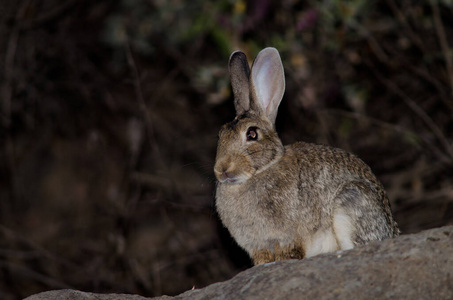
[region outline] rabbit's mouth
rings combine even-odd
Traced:
[[[216,177],[219,182],[219,183],[234,184],[238,184],[246,182],[246,181],[253,175],[247,172],[241,171],[240,171],[236,169],[234,164],[225,165],[221,164],[217,164],[214,169],[214,172]]]
[[[233,172],[224,171],[222,172],[215,172],[216,177],[220,183],[233,184],[240,184],[246,181],[251,177],[246,174],[241,174],[239,175],[231,173]]]
[[[222,180],[224,181],[218,180],[222,183],[232,184],[236,184],[239,180],[235,178],[225,178],[227,179]]]

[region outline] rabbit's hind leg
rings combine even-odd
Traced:
[[[335,206],[333,213],[333,227],[340,249],[349,249],[354,247],[355,245],[364,244],[374,240],[381,240],[385,238],[391,237],[391,228],[386,219],[385,213],[381,204],[379,189],[375,187],[366,180],[357,180],[344,185],[334,200]]]

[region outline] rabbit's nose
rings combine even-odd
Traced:
[[[216,165],[214,169],[215,175],[219,181],[220,182],[231,182],[235,181],[235,174],[231,171],[235,168],[230,164],[230,165],[219,164],[221,165]]]
[[[238,180],[237,176],[232,173],[234,172],[231,172],[225,171],[221,173],[219,177],[218,175],[218,180],[222,183],[237,183],[238,181]]]

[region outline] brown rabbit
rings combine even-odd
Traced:
[[[228,62],[236,112],[236,118],[222,127],[220,131],[214,172],[218,181],[216,195],[216,206],[222,221],[240,246],[248,252],[255,265],[278,260],[309,257],[322,253],[351,248],[375,240],[380,240],[397,236],[400,230],[393,218],[388,199],[382,185],[364,162],[352,154],[336,148],[299,142],[284,147],[275,130],[275,119],[285,88],[284,71],[278,51],[274,48],[266,48],[259,53],[250,70],[245,54],[239,51],[233,52]]]

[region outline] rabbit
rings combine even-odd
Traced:
[[[216,208],[222,222],[237,242],[249,255],[254,265],[289,259],[301,259],[324,253],[348,249],[376,240],[381,240],[398,236],[400,231],[391,211],[389,200],[383,187],[367,165],[356,156],[340,149],[302,142],[284,146],[275,129],[277,111],[285,90],[284,70],[279,53],[275,48],[268,47],[260,52],[250,68],[245,54],[240,51],[232,52],[229,61],[229,70],[236,113],[235,120],[222,126],[219,135],[214,172],[217,180],[216,189]]]

